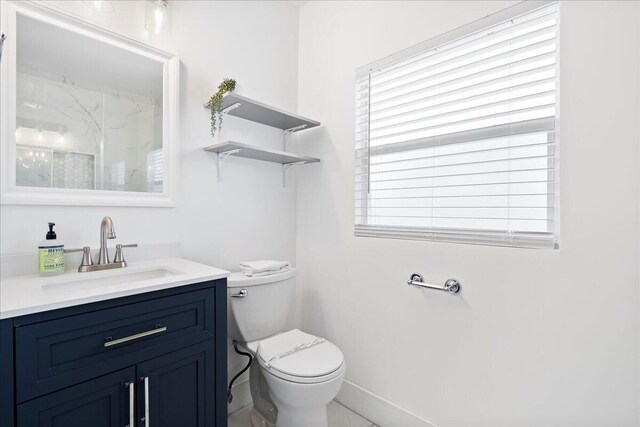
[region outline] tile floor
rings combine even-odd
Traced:
[[[376,425],[338,403],[333,401],[329,404],[328,411],[329,427],[377,427]],[[249,405],[230,415],[228,419],[228,427],[250,427],[250,413],[253,406]]]

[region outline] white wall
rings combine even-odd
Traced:
[[[323,158],[319,168],[299,170],[297,213],[297,240],[298,280],[303,328],[333,341],[345,352],[348,380],[426,419],[445,426],[512,426],[555,425],[628,426],[640,424],[639,279],[639,233],[638,68],[640,2],[562,2],[561,7],[560,147],[561,157],[561,250],[557,251],[529,250],[353,237],[354,77],[356,68],[508,6],[511,2],[386,2],[310,2],[301,9],[299,51],[299,112],[321,121],[325,128],[314,132],[318,140],[304,145],[303,152]],[[414,271],[437,283],[454,276],[462,282],[463,290],[459,297],[405,286],[408,276]]]
[[[295,262],[295,184],[282,189],[281,169],[278,165],[235,158],[227,161],[223,183],[217,183],[215,155],[201,151],[202,147],[214,143],[209,133],[209,113],[203,106],[225,76],[237,79],[239,92],[279,107],[295,111],[297,103],[297,49],[298,9],[291,4],[266,2],[228,2],[172,1],[172,34],[158,36],[147,34],[144,27],[144,2],[111,1],[115,6],[114,14],[94,15],[82,2],[58,1],[50,4],[93,20],[119,33],[147,41],[153,45],[173,51],[180,57],[179,196],[177,208],[145,208],[10,206],[0,206],[0,255],[35,251],[38,242],[45,237],[47,221],[55,221],[58,235],[68,247],[99,246],[99,227],[101,218],[107,214],[113,218],[119,241],[146,244],[177,242],[181,244],[183,257],[226,269],[237,269],[237,262],[248,259],[287,259]],[[281,148],[283,132],[227,116],[224,132],[229,138],[243,142]],[[241,360],[231,358],[229,372],[237,371]]]
[[[242,259],[271,257],[298,260],[302,327],[336,342],[347,356],[347,379],[425,418],[444,425],[608,425],[637,425],[640,421],[639,280],[640,192],[639,155],[638,18],[640,2],[565,2],[561,9],[561,171],[562,211],[561,250],[557,252],[359,238],[353,237],[353,86],[355,68],[503,8],[514,2],[310,2],[299,11],[285,2],[227,2],[173,1],[173,33],[158,37],[146,33],[143,26],[144,3],[117,1],[115,14],[93,17],[81,2],[57,1],[54,5],[87,16],[116,31],[177,52],[181,59],[180,190],[178,208],[135,208],[0,206],[0,254],[31,252],[46,230],[46,221],[56,221],[59,235],[70,246],[97,245],[100,217],[111,215],[122,242],[156,243],[179,242],[186,257],[230,270]],[[293,111],[321,120],[325,126],[294,137],[301,153],[320,156],[323,163],[298,169],[298,186],[281,187],[280,167],[236,158],[227,163],[224,183],[215,182],[215,157],[199,149],[210,143],[208,113],[201,106],[225,76],[238,79],[239,92]],[[230,138],[277,148],[281,143],[281,133],[228,116],[225,132]],[[463,284],[463,293],[456,297],[406,287],[405,280],[416,270],[433,282],[456,276]],[[232,358],[229,371],[235,371],[242,362]]]

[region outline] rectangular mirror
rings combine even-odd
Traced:
[[[75,18],[36,4],[9,1],[2,3],[2,27],[7,36],[0,64],[2,72],[2,203],[152,206],[175,206],[175,138],[177,114],[178,58],[174,55],[107,31]]]

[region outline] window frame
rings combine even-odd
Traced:
[[[520,3],[396,53],[357,69],[356,74],[356,93],[358,89],[358,81],[368,75],[368,85],[367,96],[370,97],[371,73],[451,42],[485,31],[491,27],[525,14],[555,4],[557,14],[555,60],[555,110],[553,136],[553,154],[546,162],[553,162],[553,168],[548,171],[548,185],[553,185],[553,189],[547,191],[547,209],[552,209],[552,213],[549,217],[553,225],[551,232],[521,232],[513,233],[508,230],[488,230],[464,228],[441,228],[435,227],[368,225],[370,197],[357,197],[365,191],[357,190],[357,174],[354,178],[354,210],[361,209],[363,213],[359,222],[354,217],[354,234],[358,237],[371,237],[413,240],[439,241],[456,243],[558,250],[560,242],[560,155],[559,144],[560,122],[559,118],[560,108],[560,22],[561,6],[559,1],[535,0]],[[371,160],[370,136],[367,136],[367,159]],[[366,178],[368,189],[371,176],[371,170],[367,168]],[[358,152],[363,149],[356,146],[356,165],[359,159]],[[367,129],[370,133],[370,112],[369,110]]]

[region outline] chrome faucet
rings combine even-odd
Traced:
[[[137,244],[129,244],[125,245],[119,244],[116,245],[116,252],[113,261],[109,261],[109,257],[107,245],[107,239],[116,239],[116,234],[112,219],[106,215],[101,221],[100,234],[100,247],[98,261],[95,265],[91,255],[91,249],[88,245],[80,249],[65,249],[65,253],[77,252],[82,251],[83,255],[81,264],[78,269],[79,272],[86,272],[103,270],[119,268],[123,268],[127,266],[122,249],[126,247],[137,247]]]
[[[107,246],[106,239],[115,239],[116,235],[112,219],[106,215],[101,221],[100,234],[100,249],[98,261],[98,265],[109,264],[108,250]]]

